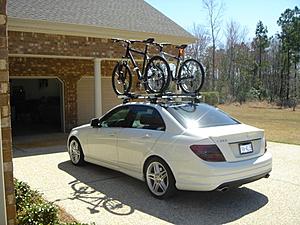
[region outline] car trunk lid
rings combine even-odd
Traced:
[[[250,126],[243,124],[238,124],[236,125],[220,126],[204,128],[197,128],[196,132],[202,136],[204,135],[208,137],[216,144],[223,154],[227,162],[232,162],[245,160],[257,157],[264,154],[265,147],[264,132],[263,130]]]

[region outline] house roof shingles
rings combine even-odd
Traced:
[[[43,21],[58,23],[74,24],[107,28],[130,31],[143,32],[181,37],[193,39],[194,37],[180,26],[147,3],[142,0],[8,0],[8,17]]]

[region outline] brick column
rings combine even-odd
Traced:
[[[11,132],[10,115],[9,92],[9,83],[8,60],[8,48],[7,29],[6,4],[6,0],[0,0],[0,100],[1,122],[2,142],[3,158],[3,162],[5,185],[6,204],[7,216],[7,220],[9,225],[15,225],[15,199],[14,194],[13,175],[12,152],[12,143]]]
[[[74,77],[64,78],[66,77],[62,78],[62,79],[64,83],[64,93],[65,121],[65,131],[68,132],[73,128],[77,126],[77,82],[79,79],[78,77]]]

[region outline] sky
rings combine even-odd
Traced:
[[[258,21],[261,20],[268,30],[268,36],[274,35],[281,30],[277,25],[277,21],[281,14],[288,8],[292,9],[296,6],[300,7],[300,0],[222,0],[215,0],[218,2],[224,2],[223,22],[222,26],[225,28],[227,23],[233,20],[239,23],[241,27],[245,27],[248,31],[247,36],[248,41],[255,36],[255,29]],[[202,0],[144,0],[181,26],[187,30],[191,31],[194,23],[206,26],[208,25],[207,15],[205,10],[203,9]],[[220,34],[224,35],[224,32]],[[224,37],[220,38],[224,40]]]

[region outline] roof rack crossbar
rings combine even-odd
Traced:
[[[150,102],[151,103],[155,104],[159,101],[157,100],[164,101],[162,100],[172,101],[176,102],[176,99],[182,98],[180,99],[187,99],[185,100],[181,100],[181,102],[194,102],[202,98],[202,96],[198,94],[194,93],[188,94],[181,94],[183,93],[178,94],[174,93],[154,94],[140,94],[132,93],[128,93],[125,95],[118,95],[118,98],[123,99],[123,104],[130,102],[130,100],[137,99],[143,99]]]

